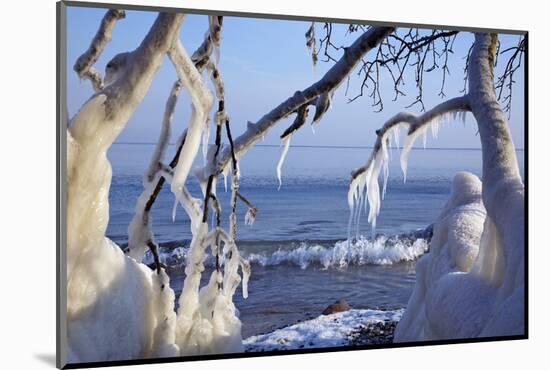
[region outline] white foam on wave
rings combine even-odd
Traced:
[[[344,346],[350,344],[350,335],[359,328],[369,323],[373,323],[387,321],[399,321],[404,311],[403,309],[392,311],[386,311],[362,309],[353,309],[348,311],[329,315],[322,315],[314,319],[302,322],[264,334],[249,337],[243,341],[246,352],[257,352],[279,350],[287,350],[305,348],[315,348]]]
[[[429,250],[428,240],[421,238],[407,238],[389,237],[381,235],[374,240],[362,237],[353,241],[338,241],[332,246],[325,246],[308,242],[301,242],[297,247],[287,248],[280,248],[272,252],[250,253],[243,252],[243,255],[250,263],[264,267],[269,266],[275,266],[284,264],[297,266],[302,269],[306,269],[311,266],[318,266],[325,269],[332,268],[345,268],[350,265],[391,265],[397,263],[415,260]],[[172,249],[160,248],[160,261],[171,266],[183,264],[188,251],[183,246]],[[153,258],[148,251],[144,260],[148,264],[153,263]],[[205,265],[213,264],[213,259],[206,259]]]
[[[389,241],[386,236],[381,236],[373,240],[362,237],[352,242],[347,240],[334,243],[334,247],[327,247],[320,245],[311,245],[305,242],[295,249],[280,249],[271,254],[259,254],[251,253],[247,257],[250,262],[265,266],[271,266],[283,264],[293,264],[305,269],[312,265],[319,265],[325,268],[344,268],[350,265],[364,265],[368,264],[379,265],[389,265],[401,262],[414,260],[425,253],[428,249],[428,242],[424,239],[417,239],[413,242],[395,238],[395,242]]]

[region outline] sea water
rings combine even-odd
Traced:
[[[352,243],[347,241],[349,213],[347,195],[351,170],[362,165],[370,153],[370,148],[344,147],[291,147],[282,171],[282,186],[278,191],[276,168],[281,149],[276,146],[255,146],[241,160],[240,192],[256,206],[259,212],[253,226],[244,226],[245,204],[239,203],[237,237],[242,254],[251,261],[252,267],[248,299],[243,299],[239,291],[234,298],[240,313],[245,338],[318,316],[326,306],[339,299],[344,299],[355,309],[396,309],[405,307],[413,288],[415,279],[415,260],[429,249],[424,231],[437,216],[448,197],[453,176],[457,171],[469,171],[481,176],[481,151],[473,149],[414,149],[410,155],[406,184],[399,169],[398,150],[393,150],[388,188],[374,232],[363,213],[358,225],[351,226]],[[121,246],[127,245],[127,229],[132,217],[137,199],[142,190],[142,178],[154,149],[154,144],[119,143],[112,146],[109,152],[113,173],[110,195],[110,216],[107,235]],[[178,296],[183,283],[185,254],[191,238],[189,222],[183,209],[179,208],[174,223],[172,219],[173,196],[165,185],[152,210],[153,228],[156,240],[161,244],[162,257],[170,266],[171,283]],[[229,207],[229,192],[224,192],[223,177],[219,178],[217,191],[222,207],[222,224],[227,226]],[[198,182],[191,178],[188,185],[193,195],[200,197]],[[523,172],[523,151],[517,151],[518,161]],[[176,147],[171,146],[167,155],[170,161]],[[203,159],[198,159],[194,165],[200,166]],[[207,273],[211,265],[207,262]]]

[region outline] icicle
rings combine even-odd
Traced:
[[[424,130],[422,134],[423,138],[423,148],[426,149],[427,139],[427,130]]]
[[[242,288],[242,294],[244,299],[248,299],[248,284],[249,278],[251,274],[251,267],[249,262],[243,258],[241,256],[240,261],[240,265],[242,273],[242,282],[241,280]]]
[[[432,138],[437,139],[440,127],[440,122],[438,119],[434,119],[430,124],[431,131],[432,135]]]
[[[399,128],[400,128],[399,126],[395,126],[392,130],[393,134],[393,136],[396,148],[399,149],[400,137],[400,133]]]
[[[382,199],[386,198],[385,197],[387,186],[389,175],[389,162],[388,149],[385,144],[382,144],[382,149],[381,147],[382,152],[383,170],[383,186]]]
[[[202,150],[203,162],[206,167],[207,164],[207,155],[209,146],[210,130],[210,123],[208,119],[202,135],[202,144],[201,142]]]
[[[349,187],[347,199],[350,212],[348,223],[348,240],[350,240],[351,234],[351,228],[354,220],[354,216],[356,211],[356,206],[355,201],[358,191],[359,184],[363,175],[360,175],[355,178],[351,182]]]
[[[281,156],[277,165],[277,176],[279,183],[278,191],[280,189],[282,185],[281,172],[282,166],[283,164],[289,149],[290,144],[290,140],[292,136],[293,135],[289,135],[283,139],[283,149],[281,153]]]
[[[374,159],[372,167],[372,172],[370,176],[369,180],[367,184],[367,194],[369,205],[369,209],[368,222],[372,224],[373,230],[376,226],[376,218],[379,213],[380,207],[380,194],[378,181],[378,177],[382,166],[383,160],[383,153],[379,150]]]
[[[174,197],[174,201],[172,209],[172,220],[173,224],[175,222],[177,209],[178,201],[177,197]]]
[[[224,181],[224,187],[226,193],[227,191],[227,179],[229,170],[229,166],[227,164],[222,171],[222,173]]]
[[[459,112],[460,116],[460,117],[464,126],[465,126],[466,122],[466,119],[467,111],[461,111]]]
[[[400,161],[402,171],[404,180],[406,183],[407,173],[407,168],[408,156],[411,150],[414,143],[418,136],[425,133],[427,129],[427,125],[424,125],[416,130],[412,133],[407,135],[401,152]]]
[[[348,196],[347,198],[348,202],[348,206],[351,212],[354,208],[354,204],[355,204],[354,200],[357,193],[361,175],[352,180],[348,192]]]
[[[355,213],[356,223],[356,234],[355,238],[358,239],[359,237],[359,229],[362,210],[363,208],[365,213],[367,212],[367,201],[366,186],[371,173],[370,170],[366,171],[359,184],[358,189],[358,195],[356,201],[357,205],[357,209]]]

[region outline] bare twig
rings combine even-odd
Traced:
[[[507,112],[510,119],[513,88],[513,84],[515,83],[514,76],[517,71],[521,68],[523,60],[523,55],[525,51],[525,36],[521,36],[516,46],[511,47],[496,53],[495,62],[505,54],[510,54],[502,73],[497,79],[495,86],[498,100],[503,104],[503,110]]]

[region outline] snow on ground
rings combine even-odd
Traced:
[[[364,309],[353,309],[348,311],[327,315],[322,315],[314,319],[302,322],[264,334],[249,337],[243,341],[246,352],[257,352],[279,350],[286,350],[308,348],[316,348],[342,346],[351,344],[352,340],[351,334],[359,330],[366,325],[379,322],[390,321],[399,321],[404,311],[403,309],[392,311],[387,311]]]

